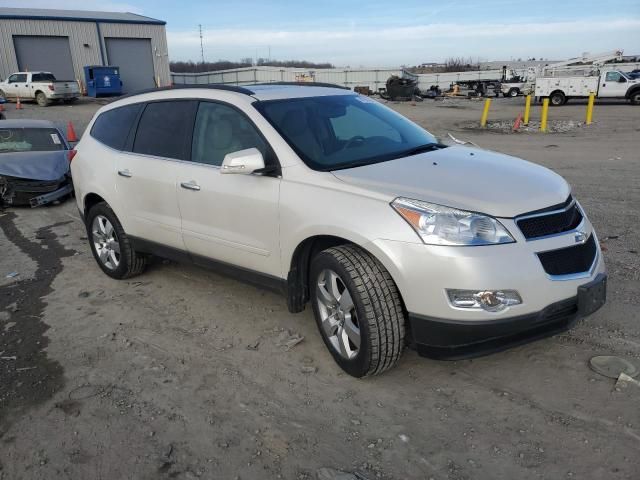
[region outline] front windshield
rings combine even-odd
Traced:
[[[0,128],[0,153],[13,152],[44,151],[52,151],[63,150],[65,146],[57,130],[52,128]]]
[[[265,101],[259,102],[255,105],[311,169],[326,171],[376,163],[406,156],[438,144],[435,137],[420,127],[394,111],[367,97],[356,95],[337,95]]]

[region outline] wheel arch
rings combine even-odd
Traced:
[[[286,280],[287,302],[288,308],[291,313],[298,313],[303,311],[310,299],[309,284],[309,275],[311,262],[315,255],[325,249],[341,245],[353,245],[360,248],[378,260],[387,271],[396,285],[404,310],[404,303],[400,286],[396,280],[394,270],[391,266],[389,258],[382,258],[371,249],[367,247],[367,243],[357,241],[336,235],[318,234],[306,238],[299,243],[293,251],[289,264],[289,269]]]
[[[625,95],[626,100],[627,99],[630,99],[632,95],[637,93],[640,92],[640,84],[638,84],[629,87]]]
[[[90,209],[98,203],[105,202],[104,198],[97,194],[92,192],[85,195],[83,201],[83,215],[85,219]]]

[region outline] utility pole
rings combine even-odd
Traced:
[[[200,38],[201,54],[201,62],[203,66],[205,61],[204,58],[203,41],[202,26],[203,25],[199,24],[199,34]]]

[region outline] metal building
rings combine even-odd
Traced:
[[[131,13],[11,8],[0,8],[0,78],[4,79],[10,74],[17,71],[50,71],[59,79],[84,81],[83,67],[87,65],[119,66],[124,93],[170,84],[169,62],[165,26],[166,22]]]

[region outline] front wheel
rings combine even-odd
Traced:
[[[404,346],[405,320],[399,293],[393,279],[380,262],[367,252],[353,245],[345,245],[327,249],[315,256],[311,264],[310,279],[310,290],[315,318],[324,342],[336,362],[346,372],[355,377],[363,377],[380,374],[394,366],[400,358]]]
[[[139,254],[134,250],[128,237],[115,214],[108,204],[102,202],[92,207],[86,217],[86,223],[87,235],[94,258],[104,273],[113,278],[118,279],[130,278],[143,272],[146,265],[146,257]]]
[[[511,97],[517,97],[519,94],[519,90],[516,88],[511,88],[508,93],[508,96]]]

